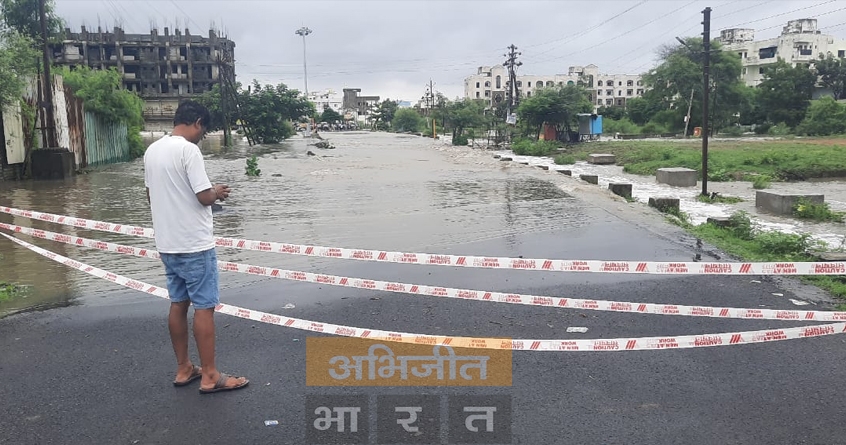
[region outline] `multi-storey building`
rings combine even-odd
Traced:
[[[754,29],[735,28],[722,30],[720,36],[717,40],[722,43],[725,50],[735,52],[740,56],[742,63],[742,79],[748,86],[757,86],[764,78],[764,68],[768,65],[773,64],[780,58],[794,66],[798,64],[810,64],[821,56],[830,54],[836,57],[842,58],[846,57],[846,41],[830,35],[822,34],[818,28],[816,19],[802,19],[789,21],[778,37],[755,42]],[[817,95],[828,94],[822,90],[817,90]]]
[[[517,75],[517,88],[521,97],[530,97],[538,91],[547,88],[578,84],[584,85],[589,90],[589,99],[596,107],[609,106],[625,106],[627,100],[642,96],[645,88],[641,75],[613,74],[601,74],[597,66],[592,64],[584,67],[578,66],[570,67],[567,74],[543,75]],[[476,74],[465,79],[465,98],[486,100],[492,106],[506,100],[509,86],[507,69],[503,66],[492,66],[490,67],[479,67]]]
[[[314,105],[317,112],[322,113],[324,109],[329,108],[340,114],[344,114],[343,98],[339,96],[331,89],[327,89],[327,90],[315,92],[309,92],[308,99]]]
[[[213,30],[209,31],[208,37],[190,34],[187,28],[184,33],[177,29],[173,34],[165,27],[161,36],[155,28],[148,34],[126,34],[121,28],[115,27],[112,33],[98,28],[97,32],[90,32],[83,26],[80,33],[65,32],[65,40],[52,46],[54,64],[73,66],[83,65],[97,69],[115,68],[123,75],[123,87],[138,94],[145,102],[144,115],[148,130],[160,130],[172,127],[172,118],[180,100],[198,96],[208,91],[225,76],[234,84],[234,43]]]
[[[345,112],[345,118],[350,119],[354,119],[362,123],[372,113],[374,108],[379,104],[380,96],[360,96],[361,89],[357,88],[343,88],[343,101],[342,105]]]

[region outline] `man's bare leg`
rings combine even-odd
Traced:
[[[212,389],[220,378],[220,374],[215,365],[215,339],[214,308],[209,309],[195,309],[193,326],[194,330],[194,336],[197,343],[201,364],[203,376],[201,382],[200,389]],[[246,381],[243,377],[239,378],[228,378],[225,387],[234,387],[239,385]]]
[[[177,303],[171,303],[168,321],[169,330],[173,348],[177,361],[177,371],[175,381],[181,382],[186,380],[192,375],[193,367],[188,354],[188,326],[187,315],[190,304],[190,301],[186,301]]]

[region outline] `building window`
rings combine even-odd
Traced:
[[[622,86],[622,81],[619,81],[618,84],[618,86]]]
[[[629,87],[633,86],[633,82],[632,80],[628,80],[627,82],[627,86]]]
[[[531,91],[529,91],[526,93],[527,97],[531,97],[531,93],[532,95]]]
[[[763,75],[765,70],[764,67],[760,67],[759,70],[759,74]]]
[[[522,81],[518,80],[517,83],[517,87],[522,87]]]
[[[489,87],[491,86],[489,81],[486,81],[484,85],[486,89],[487,88],[491,88]]]
[[[491,92],[490,90],[486,90],[485,93],[485,97],[489,97],[491,96]]]
[[[632,89],[628,89],[627,92],[627,96],[629,96],[633,95],[633,91]]]
[[[602,95],[602,90],[598,90],[597,93],[597,95]]]
[[[768,47],[766,48],[761,48],[759,51],[759,58],[761,59],[765,59],[772,58],[776,57],[777,47]]]
[[[739,57],[742,59],[743,57],[743,52],[738,52]]]
[[[480,88],[480,82],[476,82],[476,88]]]
[[[742,74],[745,76],[747,73],[747,68],[744,67],[742,70]]]
[[[638,80],[637,82],[637,86],[641,86],[643,85],[643,81],[642,80]]]
[[[613,80],[607,80],[606,85],[607,86],[614,86]]]
[[[602,99],[598,99],[597,101],[597,105],[602,105],[603,102]]]
[[[532,87],[532,83],[533,82],[529,81],[527,83],[527,88],[531,88]]]
[[[592,94],[588,94],[588,99],[589,101],[593,101],[593,97]]]
[[[569,81],[568,80],[567,85],[570,86],[574,85],[574,82],[573,81]]]
[[[478,90],[475,94],[475,96],[477,99],[480,98],[480,93]]]
[[[622,99],[618,99],[617,101],[617,105],[620,106],[624,105],[623,104],[623,100]]]
[[[622,96],[623,94],[622,90],[618,90],[618,96]]]
[[[499,76],[496,76],[496,87],[497,89],[501,89],[501,76],[497,75]]]
[[[636,94],[639,96],[643,95],[644,91],[643,89],[638,89]]]
[[[547,81],[546,84],[547,87],[554,87],[554,82],[552,81]]]
[[[607,106],[613,105],[614,102],[613,99],[606,99],[606,105],[609,105]]]
[[[846,50],[838,50],[838,56],[839,58],[843,58],[846,57]]]

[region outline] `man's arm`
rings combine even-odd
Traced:
[[[196,194],[198,200],[202,205],[207,206],[211,206],[219,197],[216,190],[217,186],[213,186],[213,187],[200,192]]]

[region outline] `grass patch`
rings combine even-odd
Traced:
[[[755,230],[752,225],[748,215],[743,212],[738,212],[730,217],[735,226],[730,228],[723,228],[707,223],[696,226],[689,226],[688,230],[698,237],[718,247],[722,250],[745,261],[766,262],[796,262],[817,261],[809,252],[824,246],[814,242],[807,234],[800,235],[777,232],[766,232]],[[806,283],[814,285],[831,293],[835,298],[846,299],[846,276],[805,276],[800,279]]]
[[[556,141],[537,141],[526,139],[522,139],[512,144],[512,152],[517,155],[528,156],[547,156],[556,152],[562,145]]]
[[[696,198],[699,202],[708,203],[735,204],[745,201],[741,198],[732,196],[723,196],[715,193],[709,196],[700,195]]]
[[[753,181],[753,188],[756,190],[761,190],[769,188],[771,184],[771,178],[766,175],[759,175],[754,177]]]
[[[811,220],[819,222],[844,222],[844,212],[833,212],[827,203],[815,203],[805,200],[801,200],[794,209],[793,213],[797,218],[802,219]]]
[[[728,141],[712,140],[709,146],[709,180],[716,181],[738,180],[751,174],[764,175],[773,180],[803,180],[815,178],[846,177],[846,138],[819,138],[815,139],[797,139],[773,141]],[[663,142],[653,141],[627,141],[597,142],[573,145],[568,151],[580,160],[591,153],[610,153],[616,156],[618,164],[623,165],[626,172],[643,175],[654,175],[658,168],[673,167],[687,167],[701,172],[701,145],[695,141],[688,142],[668,140]]]
[[[576,163],[576,160],[575,156],[567,154],[561,154],[554,157],[554,163],[557,165],[571,165]]]
[[[11,300],[11,299],[25,294],[25,288],[17,285],[2,281],[0,281],[0,302]]]

